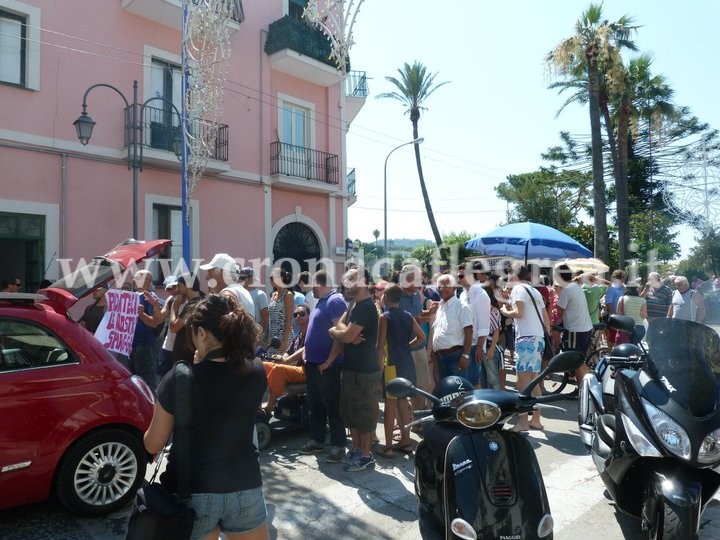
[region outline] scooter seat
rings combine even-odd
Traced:
[[[286,395],[295,396],[305,394],[307,390],[306,384],[302,383],[294,383],[292,384],[286,384],[285,391]]]

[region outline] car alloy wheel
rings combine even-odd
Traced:
[[[72,511],[85,515],[98,515],[109,512],[125,504],[135,493],[144,477],[146,466],[145,455],[140,439],[124,431],[112,429],[93,433],[74,444],[63,459],[56,478],[56,490],[61,502]]]

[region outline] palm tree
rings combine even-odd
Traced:
[[[372,235],[374,236],[375,240],[375,247],[377,251],[377,244],[380,233],[380,232],[378,229],[374,229],[376,230],[373,230]]]
[[[385,77],[385,79],[396,87],[396,91],[383,93],[376,98],[390,98],[400,101],[406,108],[405,112],[410,114],[410,118],[413,128],[413,140],[419,139],[418,124],[421,114],[421,110],[428,110],[423,105],[427,98],[439,88],[448,82],[433,84],[437,73],[428,73],[426,67],[416,60],[411,67],[407,62],[401,69],[398,69],[399,79],[394,77]],[[420,158],[419,143],[415,142],[414,146],[416,162],[422,194],[431,228],[437,245],[442,246],[442,240],[435,220],[425,182]]]
[[[622,48],[636,50],[634,43],[628,39],[630,34],[636,27],[632,26],[632,19],[624,16],[614,23],[602,19],[602,5],[591,4],[576,23],[574,35],[560,42],[546,57],[546,64],[558,74],[577,81],[587,77],[587,95],[590,115],[593,188],[593,215],[595,224],[594,256],[607,260],[609,255],[605,192],[605,185],[603,177],[603,162],[600,112],[601,64],[611,58],[616,58]]]

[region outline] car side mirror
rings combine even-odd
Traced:
[[[413,384],[408,380],[404,378],[395,378],[387,383],[386,388],[387,393],[394,398],[401,399],[414,396],[417,392],[417,390]]]

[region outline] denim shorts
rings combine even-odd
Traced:
[[[192,533],[192,539],[202,538],[218,527],[222,532],[234,534],[250,532],[264,525],[267,521],[267,512],[262,487],[227,493],[192,493],[189,504],[195,511],[197,516]]]

